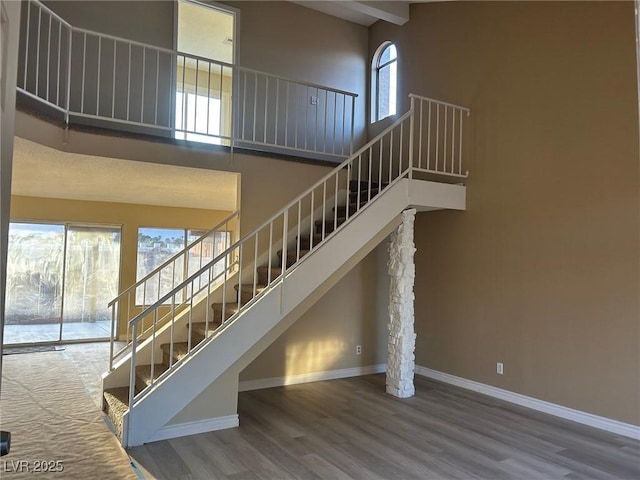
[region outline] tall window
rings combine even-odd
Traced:
[[[397,80],[397,51],[395,45],[390,42],[384,42],[378,49],[373,59],[372,66],[372,88],[371,93],[372,103],[371,107],[372,119],[372,123],[396,114]]]

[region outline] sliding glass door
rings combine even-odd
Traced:
[[[62,321],[62,340],[77,340],[95,338],[108,338],[110,333],[111,313],[107,305],[118,293],[119,266],[120,260],[120,228],[101,227],[67,226],[66,256],[64,286],[64,303]]]
[[[4,343],[15,343],[51,342],[59,340],[61,318],[65,229],[64,225],[54,225],[19,223],[11,223],[9,229],[6,295],[5,300],[5,322]]]
[[[10,223],[4,342],[8,344],[55,342],[71,340],[105,339],[109,337],[111,317],[106,304],[117,295],[120,259],[120,227],[16,223]]]

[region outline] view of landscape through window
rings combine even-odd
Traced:
[[[187,261],[185,265],[185,255],[178,256],[167,269],[155,274],[146,282],[145,286],[138,287],[136,291],[136,305],[149,305],[157,301],[190,276],[196,273],[224,251],[229,246],[230,238],[230,232],[212,232],[200,242],[194,245],[186,251]],[[184,229],[140,228],[138,232],[137,280],[141,279],[160,266],[203,235],[204,231]],[[208,273],[203,273],[196,283],[195,287],[198,291],[208,284]],[[224,262],[220,261],[214,265],[211,276],[212,279],[224,270]],[[176,302],[182,301],[182,295],[179,291],[176,295]],[[163,303],[172,303],[170,299]]]
[[[116,296],[118,291],[120,252],[120,228],[51,224],[15,223],[10,224],[9,232],[5,324],[10,328],[6,334],[7,343],[21,343],[107,337],[110,331],[111,313],[107,306],[108,302]],[[85,326],[91,323],[91,328]]]

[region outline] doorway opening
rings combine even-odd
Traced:
[[[4,344],[58,343],[68,341],[102,340],[110,338],[111,314],[107,304],[118,292],[121,240],[121,228],[113,226],[95,226],[85,225],[11,222],[9,229]]]
[[[178,0],[176,4],[176,48],[180,54],[177,58],[175,96],[175,138],[180,139],[229,146],[231,139],[232,104],[231,104],[233,69],[235,62],[236,24],[236,13],[216,5],[204,4],[189,0]]]

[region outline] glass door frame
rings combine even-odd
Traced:
[[[109,327],[109,334],[105,337],[91,337],[80,339],[62,339],[64,321],[65,287],[67,270],[68,236],[69,229],[72,227],[91,228],[92,227],[118,230],[120,235],[120,251],[117,269],[118,273],[117,284],[117,291],[119,291],[121,279],[123,258],[122,251],[123,239],[122,235],[123,229],[123,224],[98,223],[92,222],[59,221],[36,219],[10,218],[10,224],[50,225],[63,227],[63,239],[62,258],[63,264],[61,277],[60,308],[58,323],[59,323],[59,331],[57,340],[48,340],[32,342],[14,343],[6,343],[6,335],[3,335],[3,346],[15,347],[26,346],[37,346],[42,345],[82,343],[105,341],[109,341],[112,329]],[[114,337],[117,341],[119,333],[119,326],[117,321],[116,323]]]

